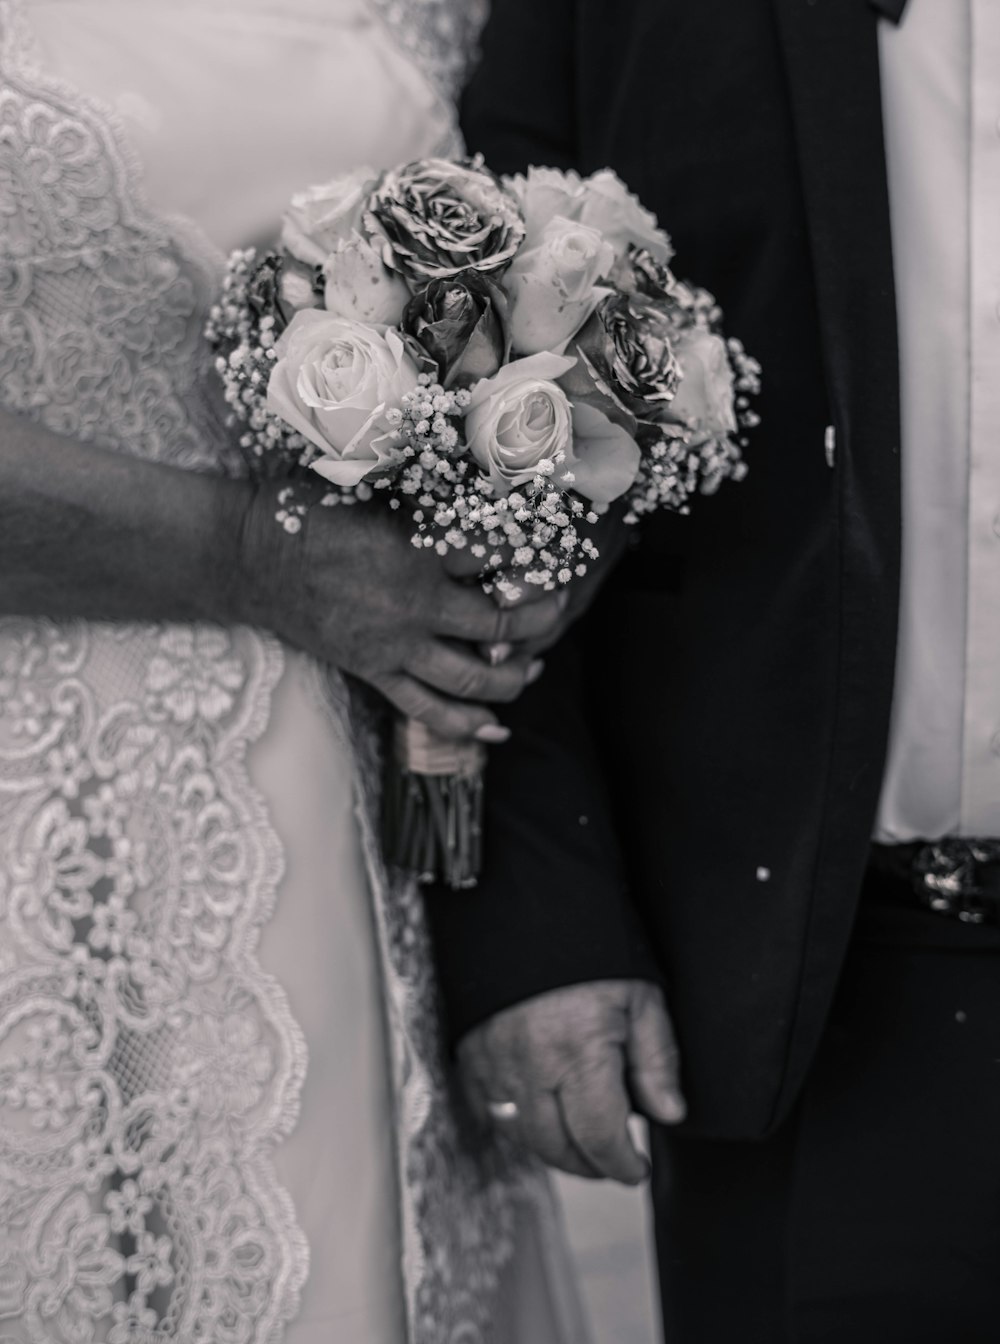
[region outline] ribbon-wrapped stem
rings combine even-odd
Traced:
[[[456,890],[475,886],[482,863],[483,774],[486,761],[485,747],[474,741],[454,741],[441,738],[417,720],[401,717],[396,721],[386,783],[384,824],[386,855],[390,863],[414,875],[422,883],[439,881]]]

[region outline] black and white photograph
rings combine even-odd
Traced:
[[[1000,0],[0,0],[0,1344],[996,1344],[1000,1334]]]

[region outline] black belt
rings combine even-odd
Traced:
[[[872,845],[869,876],[876,879],[871,894],[875,900],[884,901],[888,895],[895,904],[914,906],[963,923],[1000,925],[1000,841],[948,838],[932,843],[921,842],[899,845]]]

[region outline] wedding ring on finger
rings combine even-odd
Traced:
[[[499,1123],[509,1123],[516,1120],[519,1115],[519,1107],[515,1101],[489,1101],[487,1105],[487,1109],[492,1119]]]

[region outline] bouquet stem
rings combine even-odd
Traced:
[[[485,747],[474,741],[458,742],[441,738],[418,721],[401,717],[396,722],[386,784],[384,834],[387,861],[414,875],[422,883],[439,881],[456,890],[475,886],[482,864],[483,773],[486,761]]]

